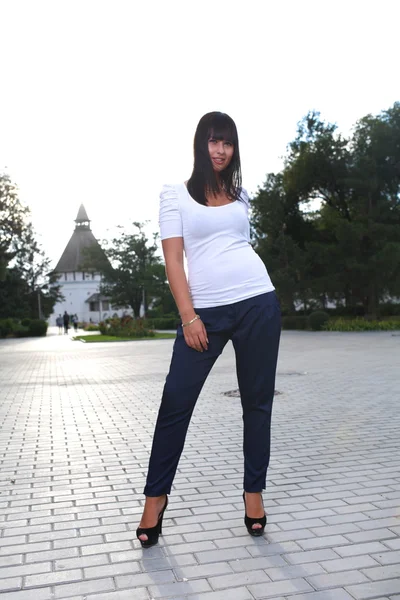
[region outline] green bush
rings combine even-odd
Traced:
[[[359,318],[357,319],[342,319],[330,320],[324,324],[324,330],[329,331],[353,332],[362,331],[385,331],[400,330],[400,321],[396,320],[391,320],[375,321]]]
[[[29,327],[29,335],[34,337],[39,336],[45,336],[47,332],[48,324],[46,321],[38,319],[35,319],[31,320],[28,327]]]
[[[48,324],[46,321],[37,319],[24,319],[20,321],[9,318],[0,320],[0,337],[22,337],[45,336],[47,332]]]
[[[306,330],[308,327],[308,317],[304,316],[289,315],[282,317],[282,329],[287,330]]]
[[[160,330],[167,330],[171,329],[175,330],[180,322],[179,317],[173,316],[168,317],[163,317],[148,319],[146,321],[149,327]]]
[[[85,324],[83,328],[86,331],[99,331],[99,325],[90,323],[89,324]]]
[[[322,311],[316,311],[312,313],[311,313],[308,318],[310,327],[314,331],[320,331],[324,329],[324,325],[329,321],[329,316],[326,312]]]
[[[30,337],[29,327],[27,326],[22,325],[22,323],[15,326],[14,329],[13,333],[14,337],[18,338],[25,337]]]
[[[124,317],[120,318],[107,319],[107,321],[99,323],[99,329],[102,335],[108,335],[118,337],[130,337],[135,338],[150,337],[154,337],[155,333],[149,326],[147,322],[142,319],[134,319],[131,317]]]
[[[13,334],[15,324],[11,318],[6,318],[8,319],[1,319],[0,322],[0,337],[7,337]]]
[[[381,316],[389,317],[396,316],[400,316],[400,303],[392,303],[386,302],[388,303],[381,303],[379,308],[379,312]]]

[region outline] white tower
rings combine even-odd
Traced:
[[[49,320],[50,325],[55,325],[57,317],[65,311],[70,315],[77,315],[79,321],[98,323],[108,317],[115,315],[121,316],[132,312],[128,310],[115,310],[111,307],[109,299],[100,295],[99,290],[101,278],[100,273],[86,272],[82,271],[82,266],[87,260],[84,249],[95,246],[100,247],[90,228],[90,221],[82,203],[75,220],[76,227],[63,253],[54,270],[59,276],[58,280],[64,300],[57,303]]]

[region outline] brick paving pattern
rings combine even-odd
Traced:
[[[209,377],[196,408],[165,519],[164,533],[158,546],[144,551],[134,536],[144,501],[142,494],[154,423],[172,350],[172,340],[113,344],[83,344],[55,334],[42,339],[0,340],[0,600],[148,600],[152,599],[255,600],[400,600],[400,336],[384,333],[354,334],[283,332],[273,417],[272,455],[267,489],[263,495],[269,521],[263,538],[250,538],[243,524],[240,398],[223,394],[237,388],[233,350],[229,344]]]

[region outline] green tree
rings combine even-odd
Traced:
[[[7,174],[0,174],[0,315],[3,319],[7,317],[24,318],[46,318],[51,314],[54,304],[61,299],[60,286],[55,284],[55,278],[50,273],[50,262],[38,243],[31,223],[29,209],[21,204],[18,195],[18,190]]]
[[[392,108],[375,117],[369,115],[356,123],[352,138],[346,139],[339,135],[335,125],[324,123],[317,113],[310,113],[300,122],[296,139],[290,143],[282,174],[268,176],[267,181],[254,200],[253,224],[256,235],[256,246],[263,259],[264,245],[268,248],[266,263],[279,290],[285,295],[285,285],[290,288],[294,299],[302,301],[316,301],[322,306],[330,299],[350,306],[362,305],[367,316],[374,318],[379,314],[379,304],[384,297],[400,295],[400,106],[396,103]],[[309,211],[310,202],[320,202],[319,210]]]
[[[28,316],[31,318],[48,318],[52,313],[55,304],[64,299],[61,290],[61,286],[57,284],[58,279],[58,275],[51,271],[50,265],[51,261],[46,257],[45,253],[37,241],[32,225],[28,225],[24,235],[24,243],[17,255],[15,261],[15,269],[26,285],[26,291],[24,296],[24,300],[28,307]]]
[[[20,247],[23,242],[24,234],[28,225],[28,220],[29,210],[21,204],[18,195],[18,190],[15,184],[13,184],[8,174],[4,173],[0,173],[0,280],[6,278],[6,269],[9,264],[16,256]]]
[[[163,294],[166,285],[166,280],[160,257],[158,255],[157,234],[153,235],[152,242],[146,236],[143,223],[133,222],[134,232],[130,233],[120,226],[121,235],[108,242],[104,240],[102,248],[94,247],[85,250],[86,258],[81,268],[88,271],[99,271],[102,275],[102,281],[100,287],[101,293],[110,298],[112,305],[118,308],[129,306],[133,309],[135,317],[139,316],[142,304],[146,315],[148,305],[152,299]]]

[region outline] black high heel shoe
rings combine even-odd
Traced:
[[[167,507],[168,503],[168,496],[166,496],[165,504],[163,508],[159,514],[157,523],[154,527],[150,528],[142,528],[138,527],[136,531],[136,535],[140,542],[143,548],[148,548],[158,543],[159,536],[162,532],[162,524],[164,513]],[[145,534],[147,536],[148,540],[142,540],[138,537]]]
[[[249,534],[254,537],[258,537],[263,535],[267,520],[265,512],[263,518],[251,518],[247,516],[246,505],[245,492],[243,492],[243,499],[245,507],[245,513],[244,522]],[[256,524],[262,525],[257,529],[252,527]]]

